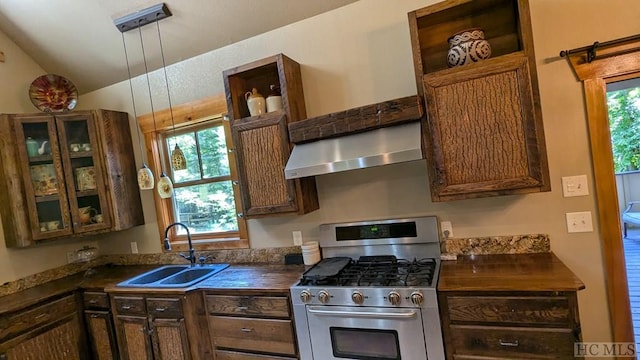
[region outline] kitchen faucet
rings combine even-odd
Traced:
[[[171,245],[168,236],[169,230],[173,227],[179,225],[186,229],[189,248],[189,254],[188,256],[180,252],[180,256],[190,261],[192,267],[196,264],[195,252],[193,246],[189,228],[183,223],[179,222],[176,222],[171,224],[167,227],[165,231],[164,244],[164,250],[171,251]]]

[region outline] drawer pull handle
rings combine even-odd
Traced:
[[[166,308],[162,307],[159,307],[155,309],[157,312],[162,312],[166,311]]]
[[[237,311],[247,311],[248,309],[248,307],[246,306],[239,306],[235,309],[237,309]]]
[[[90,305],[91,304],[97,304],[98,301],[94,299],[92,299],[88,301]]]
[[[47,316],[47,313],[43,313],[41,314],[40,314],[34,317],[36,318],[33,319],[37,320],[41,319]]]
[[[97,314],[91,314],[90,317],[93,318],[98,318],[101,316]]]
[[[509,347],[517,347],[519,346],[519,342],[518,340],[512,341],[505,341],[501,339],[499,339],[499,342],[500,346]]]
[[[244,328],[244,327],[240,329],[240,331],[245,332],[251,332],[254,330],[250,328]]]
[[[129,310],[133,308],[133,306],[129,305],[123,305],[122,308],[124,310]]]

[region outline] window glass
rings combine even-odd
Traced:
[[[175,188],[174,192],[176,221],[182,222],[189,227],[192,233],[222,232],[229,231],[238,231],[238,225],[231,181],[222,181],[205,184]],[[186,231],[182,228],[178,227],[180,235],[180,230],[186,234]]]

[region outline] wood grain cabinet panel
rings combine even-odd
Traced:
[[[189,343],[187,339],[187,333],[184,319],[154,319],[151,323],[151,332],[154,355],[154,359],[158,359],[186,360],[191,359],[190,352]]]
[[[36,305],[11,313],[0,316],[0,359],[9,360],[21,360],[25,359],[42,360],[64,360],[87,359],[89,355],[87,350],[85,334],[82,328],[82,322],[78,306],[80,299],[75,293],[56,299],[47,299]]]
[[[252,217],[291,213],[303,214],[319,209],[315,177],[290,180],[284,178],[284,169],[294,144],[290,143],[287,125],[306,118],[306,111],[299,64],[282,54],[270,57],[224,71],[223,76],[228,110],[239,173],[239,182],[242,192],[243,216]],[[282,101],[282,110],[251,116],[248,110],[245,93],[255,88],[266,98],[270,92],[271,85],[277,86],[280,90]]]
[[[85,323],[88,333],[87,335],[90,343],[93,356],[91,358],[98,360],[111,360],[117,358],[117,348],[114,327],[112,321],[111,314],[109,311],[89,310],[85,310]]]
[[[290,316],[288,298],[284,297],[254,296],[241,296],[219,295],[207,295],[207,311],[212,314],[222,314],[250,316],[269,317],[275,317],[286,318]]]
[[[257,319],[216,316],[210,316],[210,325],[214,339],[214,346],[222,348],[238,349],[271,353],[295,355],[295,351],[293,339],[292,324],[291,320]]]
[[[572,318],[568,298],[564,297],[505,297],[497,296],[493,297],[471,296],[450,296],[447,300],[449,319],[454,322],[459,321],[471,321],[485,323],[506,323],[540,325],[563,326],[570,327]]]
[[[574,335],[571,329],[520,328],[516,327],[501,327],[458,325],[451,325],[451,344],[456,350],[456,355],[490,356],[508,358],[536,358],[563,359],[573,358],[573,351]]]
[[[422,125],[424,155],[427,160],[432,201],[444,201],[500,195],[550,191],[550,184],[530,18],[527,0],[470,0],[466,1],[446,1],[413,11],[408,14],[416,81],[419,95],[424,97],[427,113]],[[448,38],[457,32],[473,27],[482,28],[492,49],[491,58],[473,63],[447,68]]]
[[[266,360],[295,359],[298,355],[291,312],[289,294],[282,292],[262,293],[248,292],[243,294],[233,293],[205,293],[205,299],[211,340],[215,348],[216,360]]]
[[[218,350],[216,353],[216,360],[292,360],[288,357],[282,357],[278,356],[268,355],[250,354],[232,351]]]
[[[147,318],[142,316],[134,316],[116,315],[116,326],[118,333],[118,344],[120,356],[124,360],[153,360],[153,350],[149,333],[150,330]]]

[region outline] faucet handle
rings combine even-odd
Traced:
[[[185,259],[191,261],[196,259],[194,258],[193,258],[189,255],[183,254],[185,253],[180,253],[179,255]]]
[[[201,264],[206,264],[204,263],[208,260],[212,260],[216,258],[215,256],[211,255],[203,256],[202,254],[199,258],[200,265]]]

